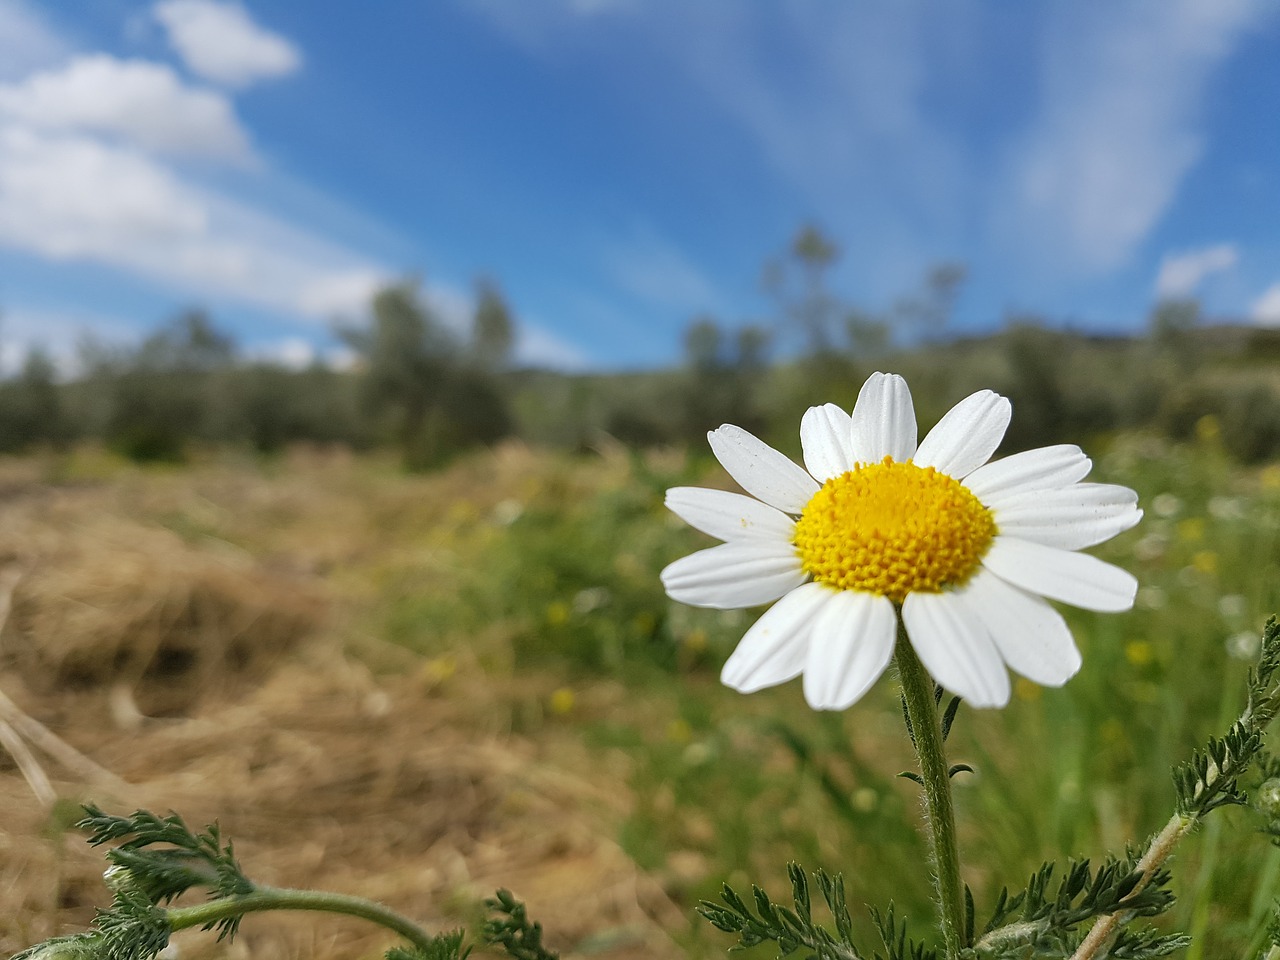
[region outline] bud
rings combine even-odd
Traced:
[[[103,874],[104,883],[113,894],[125,892],[134,888],[135,882],[131,869],[118,864],[113,864],[106,869]]]
[[[1272,778],[1263,782],[1254,794],[1254,807],[1261,813],[1272,821],[1280,821],[1280,778]]]

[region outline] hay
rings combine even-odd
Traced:
[[[637,960],[671,955],[675,948],[666,932],[687,923],[656,882],[642,874],[612,839],[628,799],[608,772],[592,768],[570,736],[536,742],[511,735],[500,711],[518,697],[466,659],[448,680],[427,681],[418,661],[395,677],[379,677],[347,655],[332,626],[351,597],[337,594],[330,579],[297,571],[340,569],[341,558],[370,550],[361,510],[397,512],[417,494],[405,487],[375,506],[336,504],[311,557],[302,543],[285,562],[272,562],[210,536],[180,536],[153,519],[181,495],[170,478],[128,478],[146,489],[121,492],[119,483],[54,489],[37,481],[0,483],[0,533],[24,571],[0,645],[0,690],[128,785],[88,787],[74,769],[51,764],[52,787],[64,798],[92,800],[110,809],[177,810],[194,826],[218,819],[250,877],[278,886],[315,886],[376,898],[434,928],[473,926],[481,899],[504,885],[526,898],[555,948]],[[0,953],[13,952],[45,937],[84,930],[108,897],[100,879],[104,861],[65,826],[76,814],[71,801],[48,812],[4,753],[0,755]],[[181,937],[182,956],[354,958],[379,955],[393,940],[367,923],[306,914],[250,917],[232,948],[199,934]],[[215,477],[210,483],[228,503],[253,501],[265,512],[287,501],[315,505],[293,478],[245,495],[246,480]],[[437,486],[474,489],[479,475],[494,467],[507,478],[491,492],[496,501],[524,480],[528,456],[517,449],[488,464],[466,464]],[[124,689],[138,710],[112,709],[113,692]],[[399,649],[385,659],[413,659]]]
[[[14,593],[12,614],[2,642],[7,661],[31,690],[42,695],[71,691],[79,695],[127,688],[143,716],[168,717],[189,715],[201,697],[233,691],[258,681],[278,659],[320,623],[325,603],[316,590],[270,573],[226,550],[217,555],[191,547],[170,531],[104,518],[58,541],[39,555]]]

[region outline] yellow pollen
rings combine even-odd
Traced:
[[[911,462],[895,462],[888,456],[880,463],[863,465],[827,481],[810,500],[797,521],[794,540],[805,570],[816,580],[841,589],[876,593],[900,604],[910,592],[938,592],[947,587],[963,585],[975,573],[997,530],[990,511],[960,482],[930,467],[922,468]]]

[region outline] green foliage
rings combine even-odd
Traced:
[[[773,902],[759,886],[752,886],[753,910],[731,886],[725,884],[721,892],[723,904],[701,901],[699,912],[718,929],[739,936],[735,949],[746,949],[770,942],[776,944],[780,958],[804,949],[806,960],[857,960],[863,955],[854,944],[851,918],[846,903],[843,878],[817,870],[813,876],[835,924],[834,933],[814,920],[808,880],[803,869],[797,863],[789,863],[787,872],[792,886],[792,906],[788,907]],[[891,960],[898,958],[891,947]]]
[[[780,958],[802,951],[806,960],[937,960],[936,951],[909,938],[905,920],[899,921],[893,904],[882,912],[872,907],[870,914],[885,953],[862,951],[856,944],[842,875],[833,876],[820,869],[812,874],[835,929],[829,929],[815,920],[809,882],[804,869],[794,862],[787,867],[791,888],[791,906],[774,903],[760,886],[752,886],[751,906],[728,883],[721,889],[722,904],[703,900],[697,910],[719,930],[737,935],[738,941],[732,949],[742,950],[768,943],[775,944]]]
[[[101,960],[150,960],[168,945],[172,931],[166,914],[141,890],[124,887],[116,889],[114,903],[109,910],[98,912],[95,923],[102,936],[97,946],[97,953]],[[220,930],[219,937],[235,935],[233,926],[230,930]]]
[[[559,954],[546,948],[542,941],[542,925],[529,919],[525,905],[505,889],[499,889],[495,896],[485,901],[486,908],[498,915],[485,922],[482,934],[487,943],[499,946],[515,960],[559,960]]]
[[[109,931],[105,925],[116,911],[123,910],[127,921],[136,923],[140,914],[135,902],[151,905],[169,902],[195,886],[208,886],[214,899],[227,898],[254,892],[255,886],[242,872],[229,842],[224,845],[217,824],[208,825],[201,833],[193,833],[176,813],[164,818],[142,809],[127,817],[108,815],[91,805],[85,808],[86,816],[77,826],[90,832],[88,842],[94,846],[119,841],[105,856],[116,870],[112,884],[116,897],[116,907],[101,916],[98,924],[106,935]],[[218,921],[214,926],[220,938],[235,936],[241,917],[236,916]]]
[[[1245,710],[1224,737],[1211,739],[1203,750],[1196,752],[1190,761],[1177,767],[1174,772],[1178,811],[1184,815],[1201,817],[1220,806],[1246,804],[1248,799],[1239,784],[1239,779],[1249,768],[1262,749],[1263,735],[1280,709],[1280,622],[1273,616],[1264,628],[1259,661],[1248,675],[1248,698]]]
[[[691,539],[689,532],[662,523],[660,498],[671,477],[647,477],[644,465],[633,463],[628,482],[593,491],[581,490],[563,473],[553,474],[513,521],[492,539],[450,599],[431,594],[412,603],[403,601],[392,627],[395,635],[440,633],[442,617],[454,631],[475,631],[485,624],[506,623],[516,635],[515,654],[520,664],[550,659],[589,669],[616,672],[632,662],[674,667],[680,652],[671,635],[672,607],[653,571],[676,556]]]
[[[428,944],[423,946],[397,946],[390,949],[385,953],[385,960],[468,960],[472,947],[464,944],[465,932],[461,930],[440,933],[431,938]]]
[[[88,933],[49,939],[13,956],[10,960],[100,960],[102,933]]]
[[[1003,889],[990,918],[973,946],[979,956],[992,958],[1069,957],[1079,943],[1078,927],[1091,919],[1122,911],[1133,917],[1153,917],[1170,910],[1175,898],[1168,887],[1172,875],[1166,870],[1158,870],[1148,876],[1137,868],[1138,857],[1131,852],[1123,858],[1109,858],[1094,872],[1088,860],[1070,860],[1056,888],[1052,884],[1055,865],[1048,862],[1033,874],[1024,890],[1013,896]],[[1163,956],[1188,942],[1185,937],[1157,938],[1145,930],[1127,933],[1132,950],[1162,950],[1166,953],[1138,952],[1133,956]]]
[[[60,443],[70,438],[71,426],[67,420],[63,401],[55,380],[55,369],[49,357],[40,350],[32,350],[25,359],[22,370],[17,377],[0,383],[0,450],[7,452],[22,451],[40,443]]]
[[[111,907],[97,912],[92,931],[77,936],[53,938],[24,951],[14,960],[150,960],[168,945],[173,932],[195,927],[216,932],[218,941],[233,939],[245,914],[270,910],[312,910],[359,917],[398,932],[410,945],[388,950],[387,960],[466,960],[470,952],[461,930],[429,936],[409,920],[372,901],[339,894],[273,888],[252,883],[241,870],[230,843],[224,843],[216,823],[196,834],[175,814],[163,818],[142,809],[129,816],[108,815],[91,805],[78,825],[89,832],[90,845],[117,844],[105,853],[110,866],[103,876],[113,896]],[[206,902],[191,906],[172,906],[173,900],[198,887],[208,890]]]

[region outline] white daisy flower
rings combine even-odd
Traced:
[[[1082,661],[1064,619],[1044,598],[1102,612],[1131,609],[1138,585],[1132,574],[1079,551],[1133,527],[1142,516],[1134,491],[1118,485],[1082,483],[1092,463],[1076,445],[1048,446],[987,463],[1002,440],[1011,416],[1010,401],[986,389],[959,402],[919,444],[911,395],[901,376],[876,373],[863,385],[851,416],[832,403],[807,410],[800,427],[805,469],[737,426],[725,425],[707,435],[717,459],[749,495],[684,486],[667,491],[666,505],[692,526],[726,542],[675,561],[662,571],[662,583],[673,600],[723,610],[779,601],[749,629],[723,668],[722,681],[747,693],[803,676],[804,696],[814,709],[844,709],[860,698],[883,673],[893,655],[900,617],[915,652],[936,682],[976,706],[1004,706],[1011,695],[1007,667],[1041,685],[1060,686],[1078,671]]]

